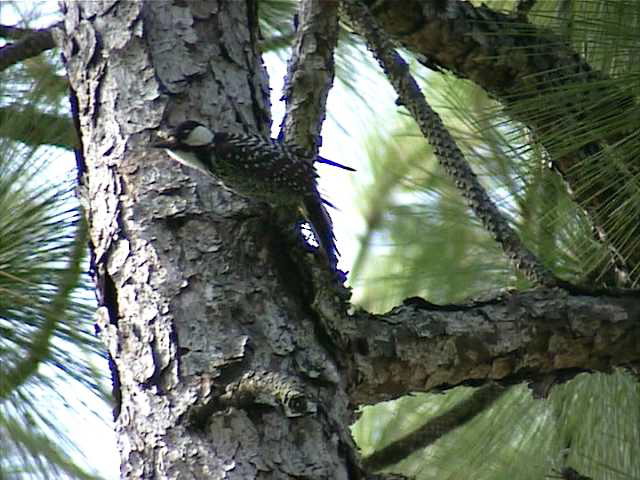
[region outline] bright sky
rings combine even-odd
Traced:
[[[356,184],[366,182],[368,169],[364,141],[372,123],[394,108],[392,90],[378,77],[369,77],[360,79],[357,88],[365,101],[371,100],[368,108],[339,82],[329,95],[327,120],[324,125],[322,155],[336,161],[356,168],[359,172],[351,173],[325,165],[317,165],[320,176],[320,190],[338,209],[330,212],[334,221],[336,235],[341,256],[340,268],[348,271],[358,249],[358,236],[363,233],[364,224],[356,204]],[[53,398],[46,402],[60,402],[59,408],[50,404],[49,408],[57,414],[57,419],[69,433],[69,437],[80,446],[86,460],[78,459],[79,463],[92,466],[96,472],[109,480],[119,478],[119,458],[112,429],[112,413],[110,407],[104,405],[78,387],[69,387],[69,391],[63,393],[66,403],[72,408],[67,408],[59,399]],[[269,73],[272,91],[273,119],[274,130],[278,128],[285,106],[279,101],[287,65],[275,55],[268,55],[265,59]],[[14,24],[18,19],[10,9],[2,8],[2,24]],[[57,1],[36,2],[44,11],[55,12]],[[43,27],[52,23],[56,19],[49,16],[36,26]],[[69,158],[67,163],[72,170],[75,164],[72,154],[64,152]],[[28,9],[31,2],[17,2],[23,8]],[[104,364],[97,366],[106,372],[108,366]],[[338,118],[340,125],[333,120]]]

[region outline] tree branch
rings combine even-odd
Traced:
[[[358,383],[351,393],[353,404],[370,404],[395,398],[413,391],[427,391],[462,385],[479,385],[492,380],[507,385],[529,382],[543,396],[554,383],[565,381],[584,371],[608,372],[617,367],[629,367],[637,373],[640,368],[640,309],[637,296],[593,296],[571,295],[560,289],[541,289],[507,294],[489,300],[457,305],[438,306],[419,298],[411,298],[384,315],[374,315],[358,312],[342,327],[348,335],[353,364],[350,368],[357,372]]]
[[[21,28],[5,26],[0,27],[0,36],[18,40],[14,43],[8,44],[0,48],[0,72],[11,66],[27,59],[38,55],[47,50],[53,49],[56,45],[52,31],[57,25],[45,29],[39,30],[21,29]]]
[[[536,133],[555,132],[557,138],[576,130],[574,126],[608,121],[615,104],[617,125],[633,125],[637,106],[635,98],[601,72],[597,72],[572,49],[566,39],[514,16],[494,11],[484,5],[477,7],[466,1],[443,0],[437,3],[423,0],[407,0],[401,4],[392,0],[378,0],[373,13],[387,33],[417,56],[426,67],[449,70],[460,77],[470,79],[503,103],[508,114],[527,125]],[[632,132],[621,131],[621,127],[607,132],[604,138],[593,138],[605,130],[589,128],[582,143],[568,151],[564,144],[558,147],[542,135],[542,143],[562,173],[577,202],[589,215],[602,241],[610,247],[616,260],[623,263],[628,272],[640,267],[640,250],[628,244],[626,239],[640,237],[640,217],[629,219],[628,209],[606,209],[607,205],[620,204],[620,194],[606,176],[589,178],[589,188],[585,188],[585,180],[577,166],[588,158],[603,154],[603,145],[616,143]],[[547,102],[539,102],[541,95],[553,95],[560,91],[562,108],[549,110]],[[631,159],[620,159],[626,171],[638,174],[638,168]],[[526,110],[513,108],[524,101],[528,101]],[[623,235],[616,231],[619,225],[628,226]],[[555,98],[560,105],[559,93]],[[373,0],[364,0],[367,5]]]
[[[522,243],[517,234],[510,226],[482,186],[439,116],[428,104],[412,76],[406,63],[395,50],[392,44],[366,8],[358,0],[344,0],[342,4],[349,18],[356,26],[365,39],[369,48],[384,71],[399,97],[399,102],[408,109],[423,134],[433,148],[434,153],[444,171],[450,176],[466,200],[468,205],[484,226],[500,244],[514,266],[536,284],[549,285],[557,284],[557,279],[542,264]]]
[[[280,126],[279,139],[290,142],[316,154],[322,142],[320,133],[326,114],[326,101],[333,82],[335,72],[334,55],[338,34],[338,1],[316,0],[305,0],[300,3],[298,15],[299,23],[283,89],[283,97],[285,101],[285,114]],[[344,317],[347,306],[345,300],[349,294],[337,284],[335,272],[328,272],[324,269],[311,268],[308,276],[312,276],[316,287],[316,298],[315,303],[317,307],[326,309],[322,316],[330,330],[337,332],[329,320]],[[291,225],[291,212],[282,212],[282,223]],[[336,288],[341,290],[336,298]],[[339,297],[339,302],[333,302]]]
[[[534,7],[537,0],[518,0],[515,9],[515,15],[521,20],[526,19],[529,13]]]
[[[289,59],[283,94],[286,108],[284,117],[281,123],[279,138],[289,140],[296,144],[316,153],[321,143],[320,131],[326,115],[326,101],[335,76],[333,53],[337,44],[338,27],[337,12],[338,2],[323,0],[305,0],[300,3],[299,18],[300,22],[291,58]]]
[[[0,25],[0,37],[9,39],[14,40],[19,40],[27,36],[31,35],[36,34],[42,30],[5,25]],[[61,24],[56,24],[44,30],[48,30],[54,26],[58,26]]]
[[[21,109],[10,106],[8,107],[0,107],[0,125],[11,125],[12,128],[3,129],[2,134],[8,138],[24,143],[31,146],[49,145],[71,150],[75,148],[78,144],[77,134],[70,119],[63,116],[45,112],[30,107]]]
[[[411,454],[434,443],[448,433],[462,426],[483,412],[502,396],[508,390],[498,385],[493,383],[474,391],[470,396],[442,414],[431,419],[419,428],[386,446],[363,459],[363,466],[373,471],[377,471],[397,463],[406,458]]]

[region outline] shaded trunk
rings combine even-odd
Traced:
[[[268,207],[243,199],[196,173],[182,169],[149,146],[152,131],[188,118],[204,121],[220,130],[239,131],[248,130],[268,134],[270,121],[267,76],[256,48],[257,24],[254,2],[98,2],[67,2],[65,8],[64,54],[73,91],[83,147],[81,186],[90,225],[91,244],[100,303],[97,323],[111,359],[117,398],[116,423],[123,478],[354,478],[353,451],[348,428],[351,420],[342,377],[334,355],[315,337],[316,320],[304,282],[282,249],[280,234],[265,222]]]

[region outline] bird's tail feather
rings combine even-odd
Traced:
[[[325,202],[316,190],[315,195],[304,198],[304,205],[307,216],[317,240],[328,259],[330,265],[333,269],[337,269],[337,261],[339,253],[336,247],[335,237],[333,231],[332,221],[324,204],[332,205],[328,202]]]

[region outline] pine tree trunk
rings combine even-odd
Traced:
[[[345,383],[333,351],[314,335],[316,318],[301,286],[306,281],[279,250],[280,234],[265,220],[266,206],[241,198],[195,172],[180,167],[149,147],[156,130],[189,118],[204,121],[220,130],[268,133],[270,121],[267,76],[257,49],[256,9],[254,1],[167,2],[77,2],[66,0],[64,52],[83,149],[79,156],[80,190],[90,224],[91,249],[100,305],[96,323],[110,355],[117,404],[115,410],[122,478],[236,478],[298,478],[337,479],[358,477],[348,427],[350,422]]]

